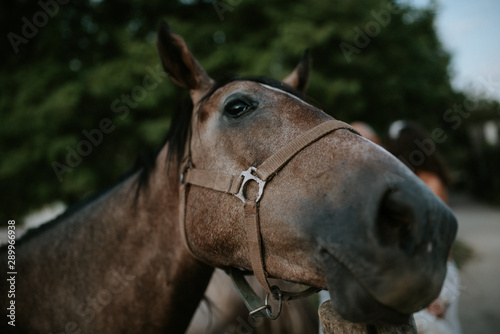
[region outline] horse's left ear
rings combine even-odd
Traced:
[[[166,22],[162,20],[159,31],[157,43],[157,47],[163,67],[174,83],[189,90],[192,99],[195,104],[206,94],[214,83],[191,53],[182,37],[172,31]]]
[[[310,62],[311,64],[310,58],[309,51],[310,50],[306,49],[301,60],[292,73],[287,76],[282,82],[300,91],[305,92],[307,85],[309,76],[310,68]]]

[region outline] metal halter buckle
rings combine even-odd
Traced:
[[[194,167],[194,166],[190,159],[185,163],[183,164],[184,168],[183,166],[182,171],[180,177],[180,184],[183,185],[185,181],[186,174],[188,170],[189,169]]]
[[[251,173],[256,171],[256,167],[250,167],[248,170],[244,171],[239,176],[244,178],[241,184],[240,188],[238,192],[235,196],[240,199],[243,203],[247,203],[247,199],[244,194],[246,183],[253,180],[254,181],[258,183],[259,189],[258,194],[256,200],[258,203],[263,193],[264,187],[266,183],[266,182],[262,180],[257,176]]]

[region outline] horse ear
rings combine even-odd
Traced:
[[[172,31],[166,22],[162,21],[160,26],[157,43],[157,47],[163,67],[174,83],[189,90],[194,103],[196,103],[210,88],[214,82],[206,73],[191,53],[182,37]]]
[[[309,76],[310,68],[310,62],[311,64],[310,58],[309,51],[310,50],[306,49],[301,60],[292,73],[287,76],[283,81],[283,83],[287,84],[292,87],[300,91],[305,92],[307,85]]]

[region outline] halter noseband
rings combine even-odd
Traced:
[[[305,297],[320,290],[311,287],[301,292],[291,292],[281,291],[278,287],[269,285],[265,268],[259,213],[259,204],[265,189],[266,184],[271,181],[274,175],[296,155],[305,148],[328,134],[340,129],[345,129],[359,135],[357,131],[346,123],[336,120],[331,120],[320,124],[304,133],[286,145],[266,160],[258,167],[251,167],[238,176],[221,174],[216,172],[194,168],[189,156],[184,160],[181,177],[181,198],[179,219],[182,236],[186,247],[194,257],[198,258],[189,245],[185,227],[186,204],[189,186],[198,186],[233,195],[238,198],[244,203],[245,225],[249,246],[251,263],[254,274],[259,282],[267,292],[265,305],[250,287],[246,281],[241,270],[230,268],[229,273],[239,293],[253,317],[268,317],[274,319],[280,314],[272,315],[268,301],[269,293],[278,301],[281,309],[281,302]],[[259,187],[258,194],[255,199],[247,199],[245,195],[246,184],[251,181],[256,181]]]

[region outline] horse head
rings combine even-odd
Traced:
[[[456,220],[448,208],[406,167],[388,152],[357,134],[347,126],[337,125],[331,130],[307,139],[285,158],[280,156],[287,146],[334,119],[307,101],[303,93],[309,75],[307,56],[283,82],[266,79],[238,79],[216,82],[210,78],[192,55],[183,39],[163,23],[159,31],[158,50],[164,68],[174,82],[189,91],[193,107],[189,114],[175,116],[184,119],[184,125],[176,124],[179,139],[169,142],[169,155],[177,155],[179,198],[179,215],[187,246],[198,259],[214,267],[256,270],[252,254],[252,242],[257,243],[266,277],[280,279],[329,290],[336,310],[347,319],[360,322],[403,321],[411,314],[430,304],[439,294],[446,272],[446,263],[457,229]],[[249,241],[248,201],[253,203],[258,222],[257,233],[260,240]],[[282,160],[268,175],[263,171],[278,154]],[[250,181],[238,176],[245,171]]]

